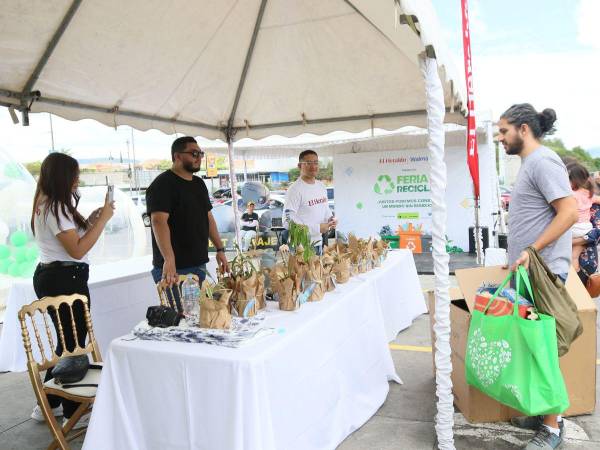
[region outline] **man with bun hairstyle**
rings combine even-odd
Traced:
[[[563,162],[555,152],[542,145],[541,141],[545,135],[553,132],[557,113],[552,109],[544,109],[540,114],[529,103],[513,105],[501,115],[498,125],[498,139],[508,155],[518,155],[521,159],[521,166],[511,194],[511,202],[509,212],[510,232],[508,238],[508,259],[511,270],[515,270],[518,265],[529,266],[529,256],[525,250],[530,246],[538,251],[550,269],[565,282],[571,261],[571,248],[572,242],[570,229],[578,218],[576,199],[573,196],[567,170]],[[559,414],[533,417],[519,417],[511,420],[514,426],[538,430],[535,435],[525,448],[529,450],[548,450],[557,448],[562,442],[564,431],[563,421]]]

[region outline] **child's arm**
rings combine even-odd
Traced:
[[[593,203],[596,204],[600,204],[600,196],[596,195],[593,195],[592,200]]]

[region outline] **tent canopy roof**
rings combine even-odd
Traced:
[[[127,124],[142,130],[154,128],[170,134],[176,132],[223,139],[227,130],[237,138],[248,137],[258,139],[271,135],[294,136],[307,132],[322,134],[337,130],[356,132],[371,128],[395,129],[409,125],[425,127],[426,88],[419,68],[418,55],[425,51],[437,57],[447,109],[455,111],[446,115],[446,122],[463,123],[461,82],[455,76],[441,38],[435,14],[429,0],[372,1],[362,0],[106,0],[100,2],[75,0],[6,0],[0,13],[2,40],[0,47],[0,104],[33,111],[51,112],[71,120],[91,118],[110,126]]]

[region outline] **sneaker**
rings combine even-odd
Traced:
[[[83,417],[75,424],[71,430],[77,430],[88,427],[91,414],[87,414],[87,415]],[[62,425],[64,427],[69,419],[64,417]]]
[[[524,429],[537,430],[543,425],[544,416],[523,416],[512,418],[510,421],[513,426]],[[564,436],[564,419],[558,422],[560,433],[560,437],[563,438]]]
[[[45,418],[43,413],[42,410],[39,405],[36,405],[33,410],[30,417],[34,420],[38,422],[45,422]],[[59,417],[63,415],[62,404],[57,407],[52,409],[52,412],[55,417]]]
[[[533,438],[529,442],[525,448],[525,450],[552,450],[558,448],[561,444],[563,440],[562,437],[552,433],[547,427],[543,426],[538,429],[538,430]]]

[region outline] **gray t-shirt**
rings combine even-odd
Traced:
[[[550,203],[555,200],[572,195],[567,169],[556,153],[546,147],[542,146],[523,159],[511,195],[509,211],[508,256],[509,264],[513,264],[523,250],[534,243],[555,217],[556,213]],[[556,274],[563,274],[568,272],[571,261],[572,238],[570,230],[563,234],[560,238],[543,249],[540,253],[549,268]]]

